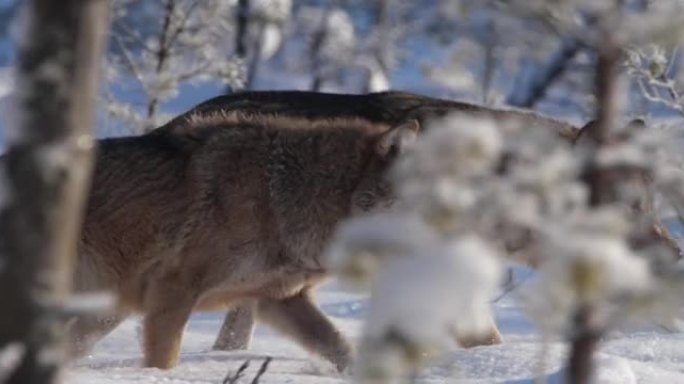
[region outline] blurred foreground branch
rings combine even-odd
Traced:
[[[605,176],[605,171],[596,165],[596,157],[601,147],[606,144],[611,130],[615,123],[618,101],[617,85],[618,75],[618,61],[620,57],[620,51],[607,33],[604,37],[603,46],[599,48],[596,72],[596,93],[598,101],[598,107],[596,123],[586,132],[593,144],[593,159],[590,163],[590,168],[587,180],[589,191],[589,202],[591,206],[596,207],[605,204],[611,203],[612,190],[613,186],[609,178]],[[576,310],[573,320],[573,334],[571,338],[571,350],[568,364],[567,379],[569,384],[590,384],[593,371],[593,358],[603,332],[604,325],[595,308],[589,303],[581,303]]]
[[[19,97],[18,125],[8,135],[8,150],[4,162],[6,201],[0,213],[0,301],[4,314],[0,318],[0,348],[9,345],[18,345],[22,351],[18,366],[8,377],[7,383],[55,383],[64,354],[62,343],[62,308],[67,299],[84,201],[91,172],[93,139],[91,133],[94,114],[94,102],[97,98],[100,63],[104,47],[108,4],[101,0],[32,0],[25,4],[26,25],[22,35],[18,67],[18,83],[23,85]]]

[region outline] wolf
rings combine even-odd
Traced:
[[[319,125],[331,119],[362,119],[379,124],[397,124],[414,118],[425,128],[431,120],[456,112],[471,117],[483,117],[512,121],[534,128],[554,131],[569,141],[573,141],[581,129],[571,124],[550,118],[537,113],[521,110],[491,108],[463,102],[440,99],[407,92],[392,91],[359,95],[339,94],[299,91],[250,91],[236,94],[221,96],[205,101],[161,127],[153,131],[148,135],[169,137],[184,141],[189,147],[202,144],[206,126],[199,127],[191,121],[206,115],[218,119],[222,113],[238,112],[252,116],[273,116],[302,118]],[[255,323],[257,307],[253,302],[244,302],[228,313],[213,347],[220,350],[248,349]],[[501,337],[493,321],[491,333],[483,338],[460,337],[458,343],[465,347],[501,343]],[[222,126],[216,125],[208,129]]]
[[[79,291],[111,289],[121,297],[116,316],[95,318],[79,317],[72,327],[75,352],[80,353],[135,311],[144,314],[145,365],[168,369],[176,364],[183,326],[192,310],[235,308],[238,316],[228,317],[215,346],[247,347],[256,316],[287,334],[309,350],[329,360],[341,370],[349,364],[352,348],[312,301],[312,293],[328,275],[317,257],[338,222],[355,214],[390,207],[394,199],[385,171],[432,118],[452,113],[509,119],[544,129],[553,129],[572,142],[580,128],[530,112],[494,109],[399,92],[364,95],[336,95],[287,91],[283,92],[254,92],[220,97],[202,104],[144,136],[100,140],[95,175],[80,247],[76,286]],[[502,342],[493,321],[490,333],[481,339],[462,337],[458,342],[465,347]]]
[[[424,128],[433,119],[450,114],[457,113],[470,117],[481,117],[513,121],[530,127],[554,131],[571,145],[583,146],[586,133],[595,127],[596,121],[590,121],[581,127],[526,110],[494,108],[458,101],[439,99],[408,92],[392,91],[359,95],[334,94],[300,91],[250,91],[236,94],[221,96],[205,101],[150,134],[155,135],[168,135],[195,142],[198,137],[193,125],[185,123],[189,117],[236,111],[253,115],[269,115],[298,117],[316,121],[338,118],[362,118],[376,123],[395,124],[408,119],[417,119]],[[257,307],[253,303],[245,302],[228,313],[214,344],[214,350],[248,349],[255,323]],[[652,227],[654,237],[665,244],[676,256],[681,253],[677,244],[664,226],[656,219]],[[500,343],[502,338],[492,322],[492,333],[484,338],[459,339],[459,344],[465,347]],[[512,253],[523,247],[526,240],[524,235],[520,242],[508,244]],[[644,121],[634,120],[628,124],[628,128],[643,127]],[[536,260],[523,256],[522,262],[534,265]],[[644,204],[650,204],[653,196],[645,196]]]
[[[70,328],[74,352],[81,353],[132,313],[143,314],[144,366],[166,369],[177,364],[183,329],[192,312],[227,308],[248,299],[254,302],[260,319],[286,334],[307,349],[327,359],[341,371],[348,365],[353,348],[311,299],[316,287],[328,277],[319,255],[339,222],[353,215],[390,207],[395,199],[385,173],[408,144],[415,139],[421,126],[415,119],[396,124],[375,123],[356,118],[327,119],[323,124],[305,118],[224,113],[202,114],[186,120],[201,144],[189,145],[186,139],[169,134],[103,139],[99,141],[93,178],[80,242],[74,285],[76,292],[111,290],[119,297],[115,316],[76,318]]]

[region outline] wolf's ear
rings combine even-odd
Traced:
[[[625,127],[628,132],[637,132],[641,130],[646,128],[646,123],[644,119],[640,118],[636,118],[632,120]]]
[[[420,128],[419,121],[412,119],[398,125],[388,131],[381,136],[376,145],[376,150],[378,154],[384,157],[400,153],[415,142]]]
[[[589,131],[596,129],[597,124],[597,120],[591,120],[584,125],[576,134],[572,141],[573,145],[581,144],[587,141],[589,136]]]

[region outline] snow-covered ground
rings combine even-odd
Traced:
[[[249,383],[266,357],[273,358],[268,370],[261,379],[260,383],[348,383],[348,378],[337,373],[329,363],[309,354],[287,339],[262,326],[257,327],[252,347],[249,351],[219,352],[210,349],[223,319],[223,313],[204,313],[193,316],[186,330],[183,342],[181,361],[178,367],[168,371],[140,368],[139,327],[138,319],[128,320],[97,345],[91,356],[83,359],[68,369],[66,382],[78,384],[179,383],[221,383],[227,373],[234,372],[248,359],[252,360],[245,376],[240,382]],[[565,350],[563,342],[555,341],[544,346],[534,328],[525,317],[513,293],[506,296],[495,305],[497,320],[506,341],[502,345],[464,350],[454,347],[447,357],[422,372],[418,383],[532,383],[537,372],[544,370],[547,383],[562,383],[562,367]],[[603,343],[597,358],[600,367],[598,383],[617,384],[646,383],[684,383],[684,334],[672,334],[656,331],[612,333]],[[319,290],[318,300],[324,309],[350,338],[355,339],[360,334],[367,302],[364,296],[345,292],[332,283]]]

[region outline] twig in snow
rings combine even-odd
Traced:
[[[251,360],[247,360],[241,365],[235,373],[234,375],[231,375],[230,372],[228,373],[222,382],[222,384],[233,384],[237,383],[237,380],[244,376],[244,371],[249,367],[250,361]]]
[[[270,362],[271,362],[272,358],[268,356],[262,364],[257,374],[252,381],[251,384],[258,384],[261,377],[267,370]]]

